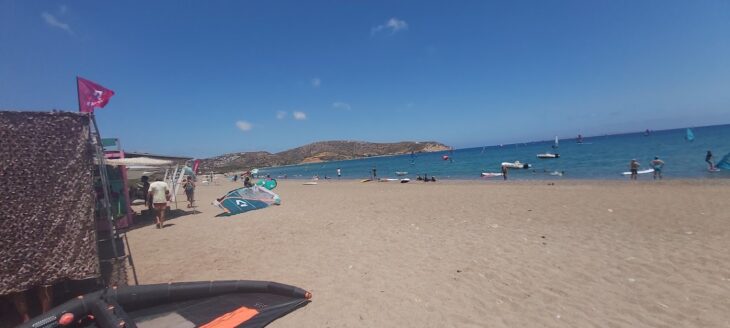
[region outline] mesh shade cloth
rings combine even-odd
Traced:
[[[49,285],[68,279],[79,280],[98,276],[99,270],[93,212],[94,205],[93,182],[93,150],[89,142],[90,119],[78,113],[12,112],[0,111],[0,295],[23,291],[38,285]]]

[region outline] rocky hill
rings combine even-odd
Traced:
[[[344,160],[375,156],[392,155],[449,150],[447,146],[437,142],[408,142],[386,143],[376,143],[353,141],[325,141],[311,144],[273,154],[265,151],[232,153],[201,160],[201,170],[206,171],[212,171],[225,172],[265,167],[339,160]]]

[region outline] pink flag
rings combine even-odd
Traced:
[[[96,83],[77,76],[77,84],[79,104],[79,111],[84,112],[93,113],[94,108],[103,108],[108,103],[110,99],[115,93],[111,90],[104,87]]]
[[[198,160],[197,158],[194,162],[193,168],[193,172],[196,174],[200,173],[198,171],[198,170],[200,162],[199,158]]]

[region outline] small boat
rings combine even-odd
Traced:
[[[548,153],[544,153],[542,154],[537,154],[537,158],[544,159],[548,159],[559,158],[560,156],[560,155],[556,153],[557,154]]]
[[[404,176],[408,174],[408,172],[402,171],[397,171],[394,173],[398,176]]]
[[[504,162],[500,165],[503,167],[512,168],[523,169],[527,169],[531,167],[533,165],[526,163],[522,163],[518,161],[514,161],[516,162]]]
[[[488,172],[484,172],[480,174],[482,175],[480,176],[488,178],[495,177],[503,176],[503,173]]]
[[[686,140],[690,142],[693,142],[695,138],[694,135],[693,131],[689,128],[686,129],[686,133],[685,140]]]
[[[406,183],[410,182],[410,179],[408,178],[403,178],[405,179],[400,179],[400,183]]]

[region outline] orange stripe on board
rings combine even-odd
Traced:
[[[259,313],[257,310],[252,309],[245,307],[241,307],[233,311],[220,316],[212,321],[200,327],[201,328],[234,328],[250,319]]]

